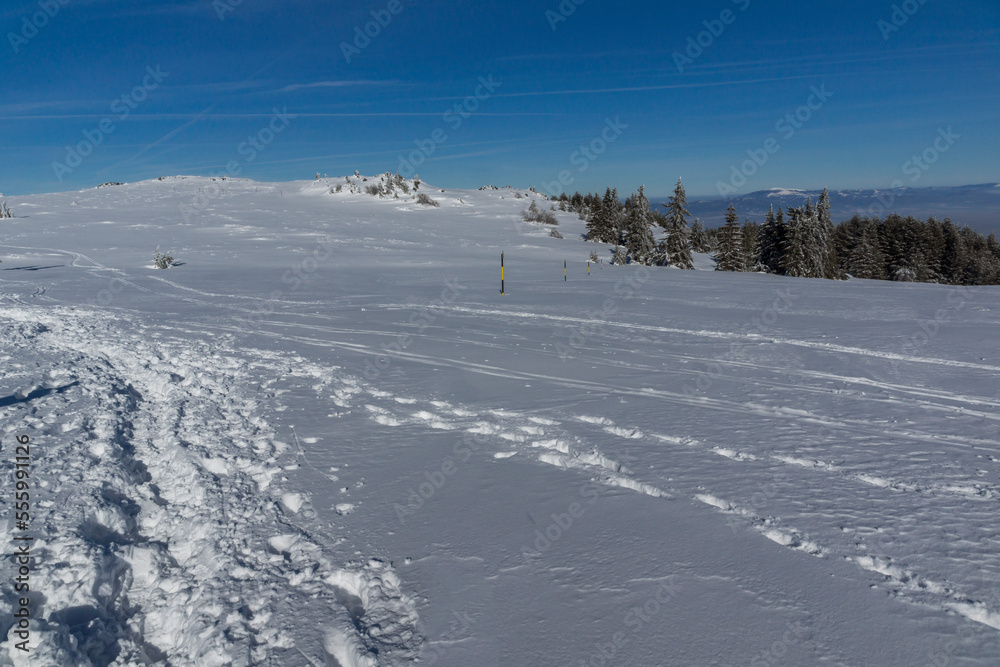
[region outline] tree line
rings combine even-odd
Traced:
[[[693,268],[692,251],[713,254],[719,271],[762,272],[798,277],[845,279],[849,277],[908,282],[926,282],[962,285],[1000,285],[1000,247],[994,234],[985,237],[968,227],[932,217],[925,221],[892,213],[883,218],[858,215],[834,225],[829,193],[825,188],[815,206],[810,198],[802,206],[768,211],[762,224],[747,219],[741,224],[734,206],[730,204],[723,227],[707,230],[697,219],[689,226],[686,194],[680,179],[663,212],[651,210],[642,187],[622,202],[616,189],[608,188],[604,194],[562,194],[559,198],[561,210],[576,212],[587,224],[587,240],[614,245],[613,262]],[[653,230],[663,230],[658,241]]]
[[[651,208],[642,186],[622,203],[616,188],[607,188],[603,197],[598,194],[582,195],[578,192],[571,196],[564,193],[559,197],[561,210],[576,212],[587,224],[587,240],[616,246],[611,260],[615,264],[638,263],[646,265],[670,265],[685,269],[693,269],[692,246],[687,218],[690,214],[683,185],[679,180],[664,214]],[[663,235],[658,241],[654,229],[662,228]]]

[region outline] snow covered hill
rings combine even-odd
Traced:
[[[562,241],[520,215],[539,194],[509,189],[462,191],[419,186],[438,206],[417,203],[412,181],[353,177],[289,183],[178,177],[76,192],[7,198],[15,217],[0,224],[0,403],[3,485],[10,499],[4,553],[31,540],[30,593],[16,592],[19,563],[8,556],[0,573],[0,663],[20,665],[618,665],[994,665],[1000,652],[1000,438],[999,290],[610,266],[610,249],[581,241],[582,221],[558,211]],[[20,526],[13,513],[18,436],[30,437],[30,520]],[[17,649],[21,597],[28,595],[30,654]],[[165,272],[151,265],[157,246],[178,264]],[[595,248],[606,262],[587,267]],[[506,293],[499,291],[503,251]]]

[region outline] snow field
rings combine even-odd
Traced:
[[[510,190],[429,192],[441,208],[333,189],[345,179],[292,184],[181,178],[11,201],[31,216],[5,222],[0,269],[0,421],[4,438],[27,431],[38,444],[36,648],[30,664],[316,665],[491,664],[942,664],[991,665],[1000,650],[996,504],[1000,497],[996,336],[1000,300],[994,289],[969,290],[963,310],[919,347],[908,344],[951,293],[945,286],[792,280],[768,276],[653,270],[640,282],[628,266],[584,271],[590,250],[610,250],[576,240],[584,223],[558,212],[563,242],[518,221],[535,194]],[[154,246],[169,247],[184,265],[161,272],[148,267]],[[208,203],[187,220],[177,212],[205,189]],[[499,297],[499,251],[506,251],[508,295]],[[11,591],[2,589],[0,617],[10,624]],[[26,664],[5,643],[1,660]],[[662,601],[655,594],[666,580],[674,585]]]

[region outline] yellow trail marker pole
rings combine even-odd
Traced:
[[[568,261],[564,260],[564,281],[566,281],[568,280],[567,273],[567,262]]]
[[[504,281],[504,254],[502,251],[501,256],[501,294],[503,295],[505,294]]]

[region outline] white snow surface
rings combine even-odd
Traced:
[[[995,665],[1000,651],[1000,289],[861,281],[837,282],[714,272],[709,257],[696,257],[697,271],[610,265],[611,248],[580,241],[584,222],[558,211],[563,241],[519,217],[538,194],[510,189],[463,191],[420,186],[440,207],[349,192],[383,177],[278,183],[174,177],[114,187],[7,199],[17,217],[0,225],[0,468],[9,502],[0,575],[0,665],[340,666],[445,665]],[[30,653],[16,649],[15,536],[32,535]],[[31,518],[28,532],[13,523],[15,436],[31,437]],[[156,271],[151,260],[155,248],[171,252],[178,266]],[[606,261],[586,269],[591,249]],[[501,251],[507,294],[499,291]]]

